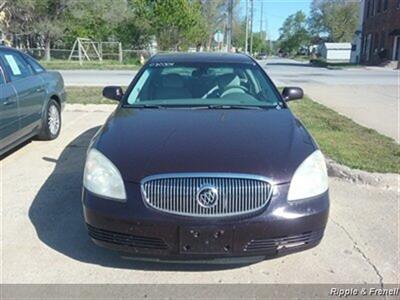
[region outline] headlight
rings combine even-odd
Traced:
[[[119,201],[123,201],[126,199],[126,195],[123,181],[119,171],[109,159],[96,149],[91,149],[88,153],[84,171],[84,175],[83,184],[86,189],[95,194]]]
[[[300,165],[295,172],[291,181],[289,190],[288,195],[288,201],[298,200],[307,198],[319,195],[327,191],[328,187],[328,179],[327,170],[325,162],[324,157],[320,150],[316,150],[303,161]]]

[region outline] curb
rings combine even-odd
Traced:
[[[329,158],[326,158],[326,162],[328,171],[328,176],[345,180],[350,182],[388,189],[399,190],[400,182],[400,175],[391,173],[386,174],[376,173],[372,173],[365,171],[350,168],[346,166],[340,164]],[[117,104],[67,104],[64,111],[77,112],[106,112],[110,113],[116,108]]]
[[[110,112],[110,113],[116,108],[117,104],[71,104],[67,103],[64,111],[75,112]]]
[[[379,173],[371,173],[366,171],[355,169],[350,168],[346,166],[340,164],[329,158],[326,158],[328,173],[328,177],[334,177],[359,184],[368,185],[381,188],[399,190],[400,176],[399,174],[389,173],[385,174]]]

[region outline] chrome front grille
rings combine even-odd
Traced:
[[[141,184],[142,195],[146,203],[153,208],[165,212],[181,215],[207,217],[228,216],[251,213],[264,207],[268,202],[271,197],[272,191],[271,183],[264,177],[244,174],[220,173],[180,173],[176,174],[168,174],[146,177]]]

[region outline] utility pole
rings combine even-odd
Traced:
[[[260,18],[260,36],[262,39],[263,24],[263,3],[261,0],[261,10],[260,15],[261,13]]]
[[[232,34],[233,12],[233,0],[228,0],[228,15],[227,34],[227,51],[230,52],[231,52],[232,46]]]
[[[248,34],[249,26],[248,9],[248,0],[246,0],[246,21],[245,38],[245,53],[248,53]]]
[[[250,0],[250,7],[251,11],[250,18],[250,55],[254,54],[253,53],[253,23],[254,9],[254,5],[253,0]]]

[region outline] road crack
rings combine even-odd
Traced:
[[[338,227],[343,230],[343,231],[347,236],[353,244],[353,248],[361,255],[368,265],[372,268],[379,279],[379,283],[381,288],[383,289],[384,285],[383,281],[383,277],[379,271],[377,267],[370,259],[365,253],[358,245],[358,244],[352,236],[347,230],[344,226],[334,220],[330,217],[329,219]]]

